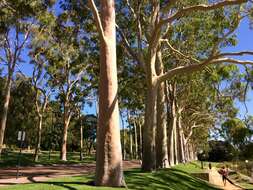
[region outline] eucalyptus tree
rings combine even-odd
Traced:
[[[17,2],[9,0],[5,0],[0,2],[0,36],[1,40],[0,47],[0,53],[1,57],[0,60],[2,67],[4,67],[7,73],[6,80],[3,92],[5,98],[1,117],[0,136],[0,153],[1,153],[4,137],[8,112],[10,98],[11,94],[10,93],[13,79],[18,65],[22,63],[22,53],[26,47],[30,34],[31,30],[35,17],[45,11],[50,4],[48,1],[30,1],[22,0]]]
[[[52,90],[49,86],[48,83],[49,77],[45,70],[45,63],[44,61],[40,59],[40,55],[36,55],[32,56],[32,52],[30,53],[32,60],[32,62],[34,66],[32,77],[32,84],[34,88],[35,92],[35,99],[36,113],[38,118],[37,135],[37,139],[34,157],[34,161],[38,161],[41,146],[41,142],[42,130],[44,113],[45,113],[50,97]]]
[[[26,138],[26,142],[28,146],[33,146],[35,143],[34,123],[36,122],[36,118],[35,107],[34,102],[35,92],[32,85],[31,80],[29,77],[27,77],[20,73],[16,73],[15,79],[12,84],[11,91],[12,96],[10,100],[8,115],[6,132],[5,133],[5,143],[8,145],[16,145],[17,143],[17,138],[14,138],[17,136],[17,132],[21,130],[25,130],[26,132],[26,136],[30,138]]]
[[[220,64],[226,62],[237,64],[252,64],[252,61],[240,61],[230,56],[239,56],[247,54],[251,55],[253,53],[248,51],[242,52],[237,52],[221,53],[220,48],[223,42],[228,43],[230,36],[238,26],[239,22],[244,16],[240,5],[249,1],[245,0],[221,1],[209,3],[208,1],[181,2],[173,1],[166,3],[155,0],[150,2],[131,2],[127,1],[128,11],[121,12],[129,19],[129,14],[136,22],[136,30],[125,32],[124,27],[120,31],[121,38],[125,46],[129,53],[138,63],[144,67],[146,78],[147,91],[145,113],[144,148],[144,153],[142,165],[143,170],[150,171],[155,168],[155,111],[157,96],[157,92],[158,86],[166,80],[170,80],[177,75],[191,73],[195,71],[201,70],[212,64]],[[198,44],[210,45],[206,50],[200,49],[194,54],[188,54],[187,49],[183,48],[178,49],[177,45],[185,45],[182,43],[172,44],[173,40],[177,38],[179,33],[175,33],[174,28],[183,20],[185,23],[184,27],[195,27],[190,25],[191,21],[197,17],[204,27],[196,27],[193,37],[199,36],[192,48],[199,47]],[[171,55],[177,56],[186,61],[171,65],[171,67],[163,73],[158,74],[155,68],[156,67],[158,51],[161,44],[165,44],[168,48],[165,48],[162,54],[169,51]],[[126,39],[130,34],[132,37],[135,33],[138,47],[135,42],[131,43]],[[208,27],[209,22],[213,22],[213,26],[208,35],[204,32]],[[219,19],[213,19],[216,15],[217,11],[222,13]],[[234,8],[229,11],[229,8],[223,8],[229,6]],[[221,25],[225,21],[230,21],[225,25]],[[235,9],[233,5],[238,5]],[[233,19],[230,20],[230,15]]]
[[[141,134],[139,118],[144,112],[144,101],[145,93],[144,95],[145,84],[142,82],[144,77],[141,68],[126,57],[125,56],[125,52],[122,47],[118,46],[117,52],[118,62],[119,89],[119,104],[121,111],[121,116],[123,120],[127,117],[129,128],[133,127],[134,131],[129,129],[130,136],[130,143],[132,138],[132,133],[134,133],[134,151],[134,155],[136,159],[140,154],[142,145],[140,136]],[[124,134],[125,130],[123,128],[123,144],[125,144]],[[124,121],[122,121],[122,125],[124,126]],[[125,112],[125,117],[123,116]],[[131,157],[133,155],[130,153]],[[124,153],[124,148],[123,151]]]
[[[183,77],[176,77],[177,85],[177,115],[178,139],[179,161],[185,160],[189,160],[189,156],[194,154],[193,153],[189,154],[189,146],[197,151],[206,146],[209,134],[209,131],[214,130],[215,126],[219,125],[218,121],[221,121],[229,115],[235,99],[240,98],[241,94],[240,93],[243,88],[237,87],[238,88],[233,87],[242,77],[239,68],[235,65],[231,65],[225,66],[222,65],[210,67],[204,71],[198,72],[198,73]]]
[[[89,0],[89,5],[92,11],[98,31],[100,43],[100,67],[99,90],[99,113],[97,137],[96,160],[96,177],[95,181],[96,185],[116,186],[120,186],[124,185],[122,165],[122,156],[120,138],[119,113],[117,93],[118,88],[116,58],[116,39],[115,16],[115,2],[112,0],[106,1],[100,0],[100,15],[93,0]]]
[[[250,129],[248,129],[244,122],[237,118],[232,118],[227,120],[222,124],[221,131],[222,137],[232,145],[238,150],[239,148],[244,147],[241,145],[246,145],[247,140],[251,135]]]
[[[67,12],[63,12],[57,16],[52,12],[41,16],[39,21],[35,39],[32,44],[36,45],[36,49],[40,54],[42,58],[41,59],[47,61],[46,71],[49,76],[49,83],[52,88],[54,88],[57,93],[56,98],[62,103],[63,117],[63,122],[64,124],[62,136],[61,159],[66,161],[68,129],[70,121],[75,111],[76,104],[79,102],[83,102],[85,97],[89,92],[88,87],[89,89],[88,77],[86,68],[88,63],[89,57],[86,51],[86,44],[79,29],[79,25],[71,25]]]

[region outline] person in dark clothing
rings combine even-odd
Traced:
[[[222,180],[224,184],[225,187],[226,183],[226,182],[228,174],[228,168],[225,168],[225,166],[221,166],[223,167],[218,171],[221,176],[222,176]]]

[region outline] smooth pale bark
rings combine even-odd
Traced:
[[[179,154],[178,149],[178,134],[177,125],[176,123],[173,127],[174,142],[174,150],[175,160],[174,161],[176,165],[179,163],[179,159],[178,152]]]
[[[160,1],[153,1],[151,20],[151,23],[149,27],[150,31],[153,33],[150,40],[146,62],[146,78],[147,88],[145,106],[145,120],[143,132],[143,153],[142,166],[142,170],[147,171],[151,171],[156,169],[156,152],[155,147],[156,125],[156,116],[155,111],[156,113],[157,90],[158,89],[156,69],[155,70],[157,53],[160,39],[160,28],[157,31],[156,24],[159,20]]]
[[[175,164],[175,134],[173,134],[177,131],[175,131],[177,122],[176,110],[175,93],[175,89],[173,85],[169,84],[168,87],[169,94],[170,98],[169,100],[170,108],[170,117],[168,132],[168,147],[169,162],[170,166],[174,166]]]
[[[191,143],[188,143],[189,157],[189,161],[193,161],[194,160],[194,156],[192,147]]]
[[[133,159],[133,137],[132,133],[131,120],[129,112],[127,114],[128,121],[129,127],[128,125],[129,129],[128,131],[129,135],[129,158],[132,159]]]
[[[3,146],[5,132],[7,119],[9,106],[10,98],[11,89],[12,81],[12,74],[9,74],[7,78],[6,84],[5,87],[4,100],[4,104],[3,111],[1,117],[0,136],[0,154],[1,154]]]
[[[179,161],[185,163],[185,155],[184,140],[184,134],[181,122],[182,122],[181,119],[182,121],[181,113],[179,113],[178,120],[178,135],[179,151]]]
[[[164,82],[160,84],[159,84],[158,88],[157,103],[157,120],[156,139],[156,160],[157,168],[169,168],[168,155],[167,134],[166,119],[165,94],[165,84]],[[161,51],[158,51],[157,55],[158,59],[156,65],[156,71],[158,75],[163,74],[163,65]]]
[[[129,142],[130,140],[129,145],[129,155],[130,159],[133,159],[133,138],[132,134],[131,125],[129,125]]]
[[[138,159],[138,145],[137,134],[137,130],[136,121],[134,121],[133,125],[134,123],[134,135],[135,139],[134,137],[135,149],[135,159]]]
[[[97,131],[97,138],[96,161],[96,169],[95,184],[99,186],[113,186],[118,187],[124,185],[122,163],[122,154],[120,136],[119,111],[117,94],[118,88],[117,72],[116,57],[116,44],[115,11],[115,4],[113,0],[106,0],[108,1],[100,0],[101,10],[101,19],[103,34],[99,37],[103,36],[100,42],[100,67],[99,90],[99,115]]]
[[[174,166],[175,164],[174,159],[175,161],[174,156],[174,142],[173,127],[173,121],[171,121],[168,132],[168,154],[169,164],[170,166]]]
[[[184,142],[185,156],[186,162],[190,161],[189,152],[189,147],[187,143],[185,142]]]
[[[139,140],[140,138],[139,143],[139,150],[140,148],[139,154],[139,158],[142,159],[142,145],[143,147],[142,142],[142,125],[140,121],[138,122],[139,128]]]
[[[82,162],[83,158],[83,127],[81,115],[79,113],[80,125],[80,159]]]
[[[64,105],[64,116],[63,118],[64,122],[64,126],[62,140],[61,152],[60,156],[62,161],[67,161],[67,144],[68,130],[71,117],[71,114],[69,109],[68,96]]]
[[[157,95],[157,86],[149,83],[148,88],[148,93],[146,99],[145,116],[145,120],[143,134],[143,151],[142,166],[142,170],[147,171],[152,171],[156,169],[156,163],[155,144],[155,111]]]
[[[126,152],[125,143],[126,145],[125,140],[126,135],[125,132],[125,128],[123,116],[121,112],[120,111],[120,115],[122,124],[123,135],[122,142],[122,152],[123,156],[122,154],[123,160],[125,160]]]
[[[37,131],[38,129],[37,134],[37,140],[35,152],[34,159],[35,162],[37,162],[39,158],[39,155],[41,146],[41,142],[42,128],[42,124],[43,118],[41,114],[38,114],[38,120],[39,118],[38,126]]]
[[[41,145],[42,125],[43,127],[43,115],[46,109],[48,102],[49,95],[46,95],[46,93],[41,91],[44,97],[42,105],[40,105],[39,94],[39,90],[35,84],[36,94],[35,104],[36,106],[36,112],[38,119],[39,123],[38,121],[37,134],[37,139],[35,151],[34,160],[35,161],[37,162],[39,158],[39,156]]]

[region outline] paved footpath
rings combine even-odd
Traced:
[[[45,166],[23,167],[20,168],[20,173],[23,175],[16,179],[16,175],[17,169],[13,167],[11,168],[0,168],[0,187],[8,185],[17,184],[31,183],[47,181],[53,178],[56,178],[68,176],[79,176],[85,174],[90,174],[95,172],[95,164],[76,164],[72,165],[61,165]],[[124,169],[128,169],[140,167],[140,162],[138,161],[124,161],[123,165]]]
[[[221,175],[219,174],[215,168],[214,168],[210,171],[209,169],[209,182],[217,186],[222,189],[227,190],[242,190],[241,188],[237,187],[236,186],[232,184],[227,181],[226,184],[226,186],[224,186]]]

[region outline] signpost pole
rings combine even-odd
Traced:
[[[25,131],[19,131],[18,134],[18,141],[20,141],[20,150],[18,155],[17,164],[17,169],[16,178],[17,180],[20,175],[20,173],[19,169],[20,171],[21,157],[22,151],[24,140],[25,142]]]

